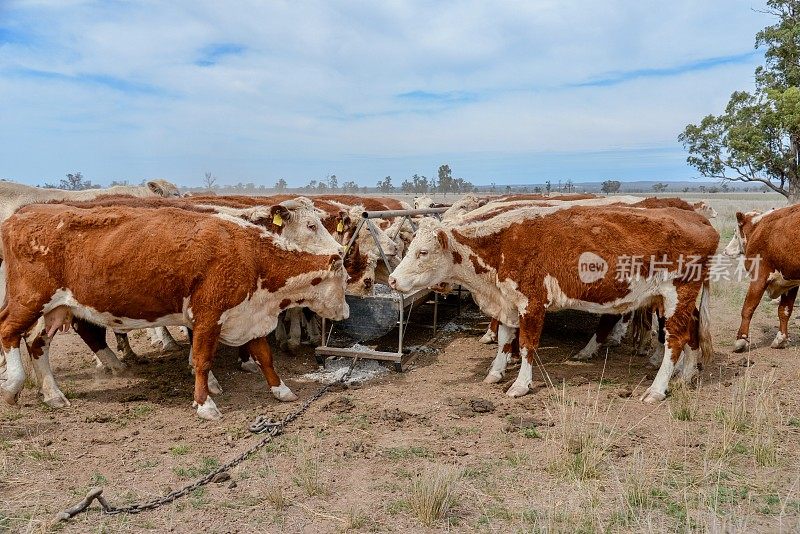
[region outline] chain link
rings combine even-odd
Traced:
[[[286,426],[301,416],[316,401],[322,397],[333,387],[345,383],[351,375],[357,361],[359,357],[354,357],[347,371],[337,380],[321,387],[296,410],[287,415],[279,421],[275,421],[264,415],[259,415],[249,427],[250,432],[257,434],[266,434],[263,438],[235,458],[219,467],[202,478],[192,483],[158,498],[148,501],[125,506],[112,506],[102,495],[103,488],[92,488],[81,502],[59,514],[56,520],[65,521],[86,510],[96,498],[106,515],[135,514],[156,509],[187,495],[197,489],[210,483],[218,475],[229,470],[243,462],[250,456],[268,444],[276,437],[281,434]]]

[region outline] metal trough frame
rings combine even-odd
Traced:
[[[405,296],[398,292],[398,350],[394,352],[371,350],[356,351],[349,348],[340,348],[327,346],[336,323],[333,322],[328,329],[326,319],[322,318],[322,334],[321,345],[315,349],[315,358],[319,364],[323,364],[327,356],[359,357],[360,358],[393,362],[396,370],[401,373],[404,367],[415,355],[403,352],[404,337],[408,327],[411,310],[415,304],[421,301],[426,303],[432,290],[424,289],[410,295]],[[420,215],[430,215],[438,217],[449,208],[434,208],[407,210],[366,211],[362,213],[362,217],[358,224],[354,233],[347,245],[345,255],[349,252],[362,227],[366,225],[379,251],[381,259],[389,272],[392,270],[377,235],[377,229],[371,219],[402,217],[409,222],[415,233],[417,229],[412,217]],[[437,328],[439,299],[438,294],[434,293],[434,311],[432,328],[435,334]],[[397,233],[390,237],[394,239],[402,227],[402,223],[398,228]],[[461,287],[458,291],[460,304]]]

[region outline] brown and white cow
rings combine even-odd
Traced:
[[[149,209],[122,207],[84,209],[61,205],[36,205],[24,207],[2,225],[2,238],[6,256],[6,299],[0,314],[0,342],[8,360],[7,380],[0,388],[0,396],[14,404],[26,378],[20,357],[20,341],[43,314],[47,323],[60,325],[67,313],[95,324],[121,331],[158,326],[185,326],[194,329],[192,349],[196,372],[194,401],[199,417],[216,420],[221,414],[209,395],[208,374],[218,341],[237,347],[243,345],[260,361],[263,374],[272,388],[284,386],[277,376],[272,374],[271,353],[265,337],[276,326],[278,314],[289,307],[306,306],[325,317],[340,321],[350,313],[344,298],[346,275],[341,262],[340,246],[331,236],[329,243],[305,250],[258,225],[224,214],[208,214],[173,208]]]
[[[486,202],[476,202],[468,199],[453,212],[448,212],[451,219],[455,218],[463,223],[488,220],[501,213],[522,207],[573,206],[577,205],[592,206],[629,206],[643,209],[672,207],[702,214],[707,218],[711,215],[705,203],[690,204],[682,199],[628,196],[603,197],[575,194],[556,197],[544,197],[540,195],[511,195]],[[587,360],[596,356],[600,348],[606,344],[619,345],[627,332],[629,321],[619,315],[609,314],[602,314],[596,331],[584,347],[572,357],[577,360]],[[499,343],[498,350],[504,354],[498,357],[504,361],[515,356],[508,351],[516,345],[516,331],[506,331],[500,336],[499,331],[501,327],[494,318],[481,340],[482,343],[492,343],[502,337],[505,342]],[[661,363],[664,348],[658,343],[654,343],[650,362],[657,366]],[[496,382],[502,380],[502,373],[489,373],[486,382]],[[638,343],[638,350],[643,350],[647,343]]]
[[[734,257],[744,255],[744,267],[751,275],[751,282],[741,310],[741,322],[734,347],[734,352],[741,352],[749,348],[749,328],[753,314],[765,292],[773,299],[780,297],[780,302],[778,307],[779,331],[771,344],[771,348],[784,348],[789,341],[788,324],[800,284],[800,263],[794,250],[794,236],[800,227],[800,206],[794,205],[764,213],[754,212],[736,212],[737,223],[733,237],[724,251],[726,255]]]
[[[658,374],[642,399],[648,402],[663,401],[671,377],[686,345],[688,350],[680,368],[682,379],[689,380],[695,372],[698,351],[707,362],[713,354],[709,330],[707,268],[718,242],[718,234],[703,216],[675,208],[641,209],[625,207],[557,206],[514,209],[486,220],[457,224],[427,220],[422,222],[405,258],[392,274],[391,284],[397,291],[408,292],[446,282],[460,283],[469,289],[483,312],[511,328],[519,328],[522,364],[518,378],[507,392],[511,396],[525,395],[532,378],[532,367],[546,310],[575,309],[597,313],[621,314],[652,305],[663,307],[666,320],[666,348]],[[626,276],[624,272],[624,257],[660,258],[660,265],[638,265]],[[581,265],[588,261],[606,266],[606,271],[589,281],[582,277]],[[680,270],[680,258],[698,257],[696,277],[688,277]],[[694,301],[703,290],[699,313]]]

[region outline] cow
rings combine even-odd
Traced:
[[[0,343],[8,359],[7,380],[0,387],[0,396],[9,404],[15,403],[26,378],[20,357],[20,341],[43,314],[51,335],[54,323],[59,328],[68,314],[98,325],[120,331],[159,326],[189,326],[193,331],[192,349],[195,371],[194,405],[200,418],[216,420],[222,415],[209,394],[208,376],[217,343],[246,347],[257,359],[270,388],[288,389],[272,370],[271,353],[265,337],[275,327],[280,311],[303,305],[332,320],[343,320],[350,312],[344,297],[346,280],[339,244],[331,237],[322,245],[302,249],[285,238],[250,222],[225,214],[209,214],[174,208],[147,209],[121,206],[86,209],[54,204],[42,204],[24,207],[2,224],[2,241],[6,256],[6,298],[0,314]],[[46,343],[39,359],[48,362]]]
[[[743,255],[744,268],[750,273],[751,279],[741,312],[741,322],[736,337],[734,352],[746,351],[750,347],[749,328],[753,314],[765,292],[773,299],[780,298],[778,309],[779,330],[771,344],[771,348],[785,348],[789,340],[788,325],[800,284],[800,263],[794,255],[792,236],[796,233],[800,223],[800,205],[793,205],[763,213],[756,212],[736,213],[737,224],[734,230],[734,235],[724,250],[725,255],[734,257]]]
[[[674,208],[650,209],[564,205],[560,206],[520,208],[501,213],[489,219],[460,223],[446,223],[430,219],[422,221],[407,253],[390,278],[390,287],[405,293],[446,282],[458,283],[469,289],[482,311],[501,321],[498,343],[507,343],[506,331],[519,328],[519,343],[522,360],[519,376],[506,393],[513,397],[525,395],[532,378],[532,368],[546,310],[575,309],[597,313],[623,314],[643,307],[658,306],[664,310],[666,342],[661,366],[653,383],[641,398],[646,402],[658,402],[665,398],[669,382],[686,345],[688,349],[679,369],[684,380],[690,380],[695,373],[698,352],[706,363],[713,355],[709,326],[707,270],[720,237],[704,216]],[[632,264],[629,273],[625,273],[625,258],[659,258],[662,266]],[[682,272],[680,258],[695,258],[692,278]],[[507,362],[498,355],[489,373],[503,374]],[[590,262],[607,270],[587,274],[581,267]],[[701,294],[700,309],[696,308],[695,299]]]
[[[629,206],[643,209],[672,207],[698,213],[708,218],[717,214],[703,202],[692,204],[677,198],[661,198],[651,197],[645,198],[633,196],[599,197],[575,194],[552,198],[539,195],[511,195],[477,205],[475,201],[467,199],[461,206],[456,206],[456,212],[450,216],[462,221],[471,221],[486,220],[505,211],[528,206],[601,205],[616,206]],[[626,334],[630,317],[611,314],[602,314],[596,331],[584,347],[572,357],[576,360],[587,360],[596,356],[599,349],[605,344],[619,345]],[[486,344],[498,341],[499,324],[494,318],[480,341]],[[507,350],[515,344],[507,338],[517,335],[513,332],[505,332],[504,337],[508,341],[499,345],[499,350],[506,352],[506,359],[516,355]],[[654,344],[650,362],[658,366],[662,359],[663,347]],[[637,332],[637,350],[643,350],[647,343],[642,332]],[[494,375],[493,379],[498,382],[503,376]],[[641,320],[636,322],[637,326],[642,326]],[[487,381],[492,381],[492,377],[487,377]],[[660,320],[654,325],[664,323]],[[472,211],[464,211],[471,207]]]

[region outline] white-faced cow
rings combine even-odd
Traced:
[[[793,237],[800,227],[800,206],[794,205],[764,213],[752,212],[744,213],[736,212],[737,224],[734,235],[724,252],[730,256],[743,256],[745,271],[751,274],[751,281],[741,312],[741,323],[737,333],[734,351],[740,352],[749,348],[749,328],[753,314],[765,292],[773,299],[781,297],[778,309],[779,331],[771,344],[772,348],[784,348],[789,341],[788,324],[800,284],[800,262],[795,254]]]
[[[713,354],[708,323],[708,264],[718,244],[718,234],[703,216],[675,208],[643,209],[623,207],[557,206],[514,209],[486,219],[462,224],[427,220],[422,222],[405,258],[392,274],[391,286],[404,293],[446,282],[460,283],[469,289],[482,310],[510,328],[519,327],[522,364],[518,378],[507,392],[511,396],[525,395],[532,378],[532,367],[546,310],[575,309],[597,313],[623,314],[644,307],[657,306],[663,309],[666,320],[666,346],[661,367],[653,383],[642,398],[649,403],[664,400],[669,381],[686,346],[687,357],[681,368],[682,377],[688,380],[695,373],[698,351],[707,362]],[[691,276],[686,273],[681,259],[694,259]],[[504,371],[507,361],[493,363],[492,371]],[[655,258],[659,262],[632,262],[636,258]],[[699,313],[695,300],[703,290]],[[590,263],[595,270],[584,271],[582,267]],[[626,259],[631,260],[630,270],[626,271]]]
[[[325,317],[340,321],[349,314],[344,297],[346,278],[340,255],[340,246],[331,236],[325,246],[301,248],[262,227],[229,215],[200,213],[174,208],[149,209],[122,207],[84,209],[60,205],[34,205],[23,208],[1,226],[7,266],[7,289],[5,303],[0,313],[0,342],[8,360],[7,380],[0,388],[0,396],[14,404],[26,377],[20,358],[20,341],[43,314],[50,334],[71,316],[120,331],[159,326],[185,326],[194,329],[192,349],[196,372],[194,402],[200,418],[219,419],[220,413],[209,394],[208,375],[218,341],[235,347],[244,345],[259,361],[270,387],[286,387],[267,371],[272,368],[270,348],[264,337],[275,327],[279,312],[291,307],[306,306]]]

